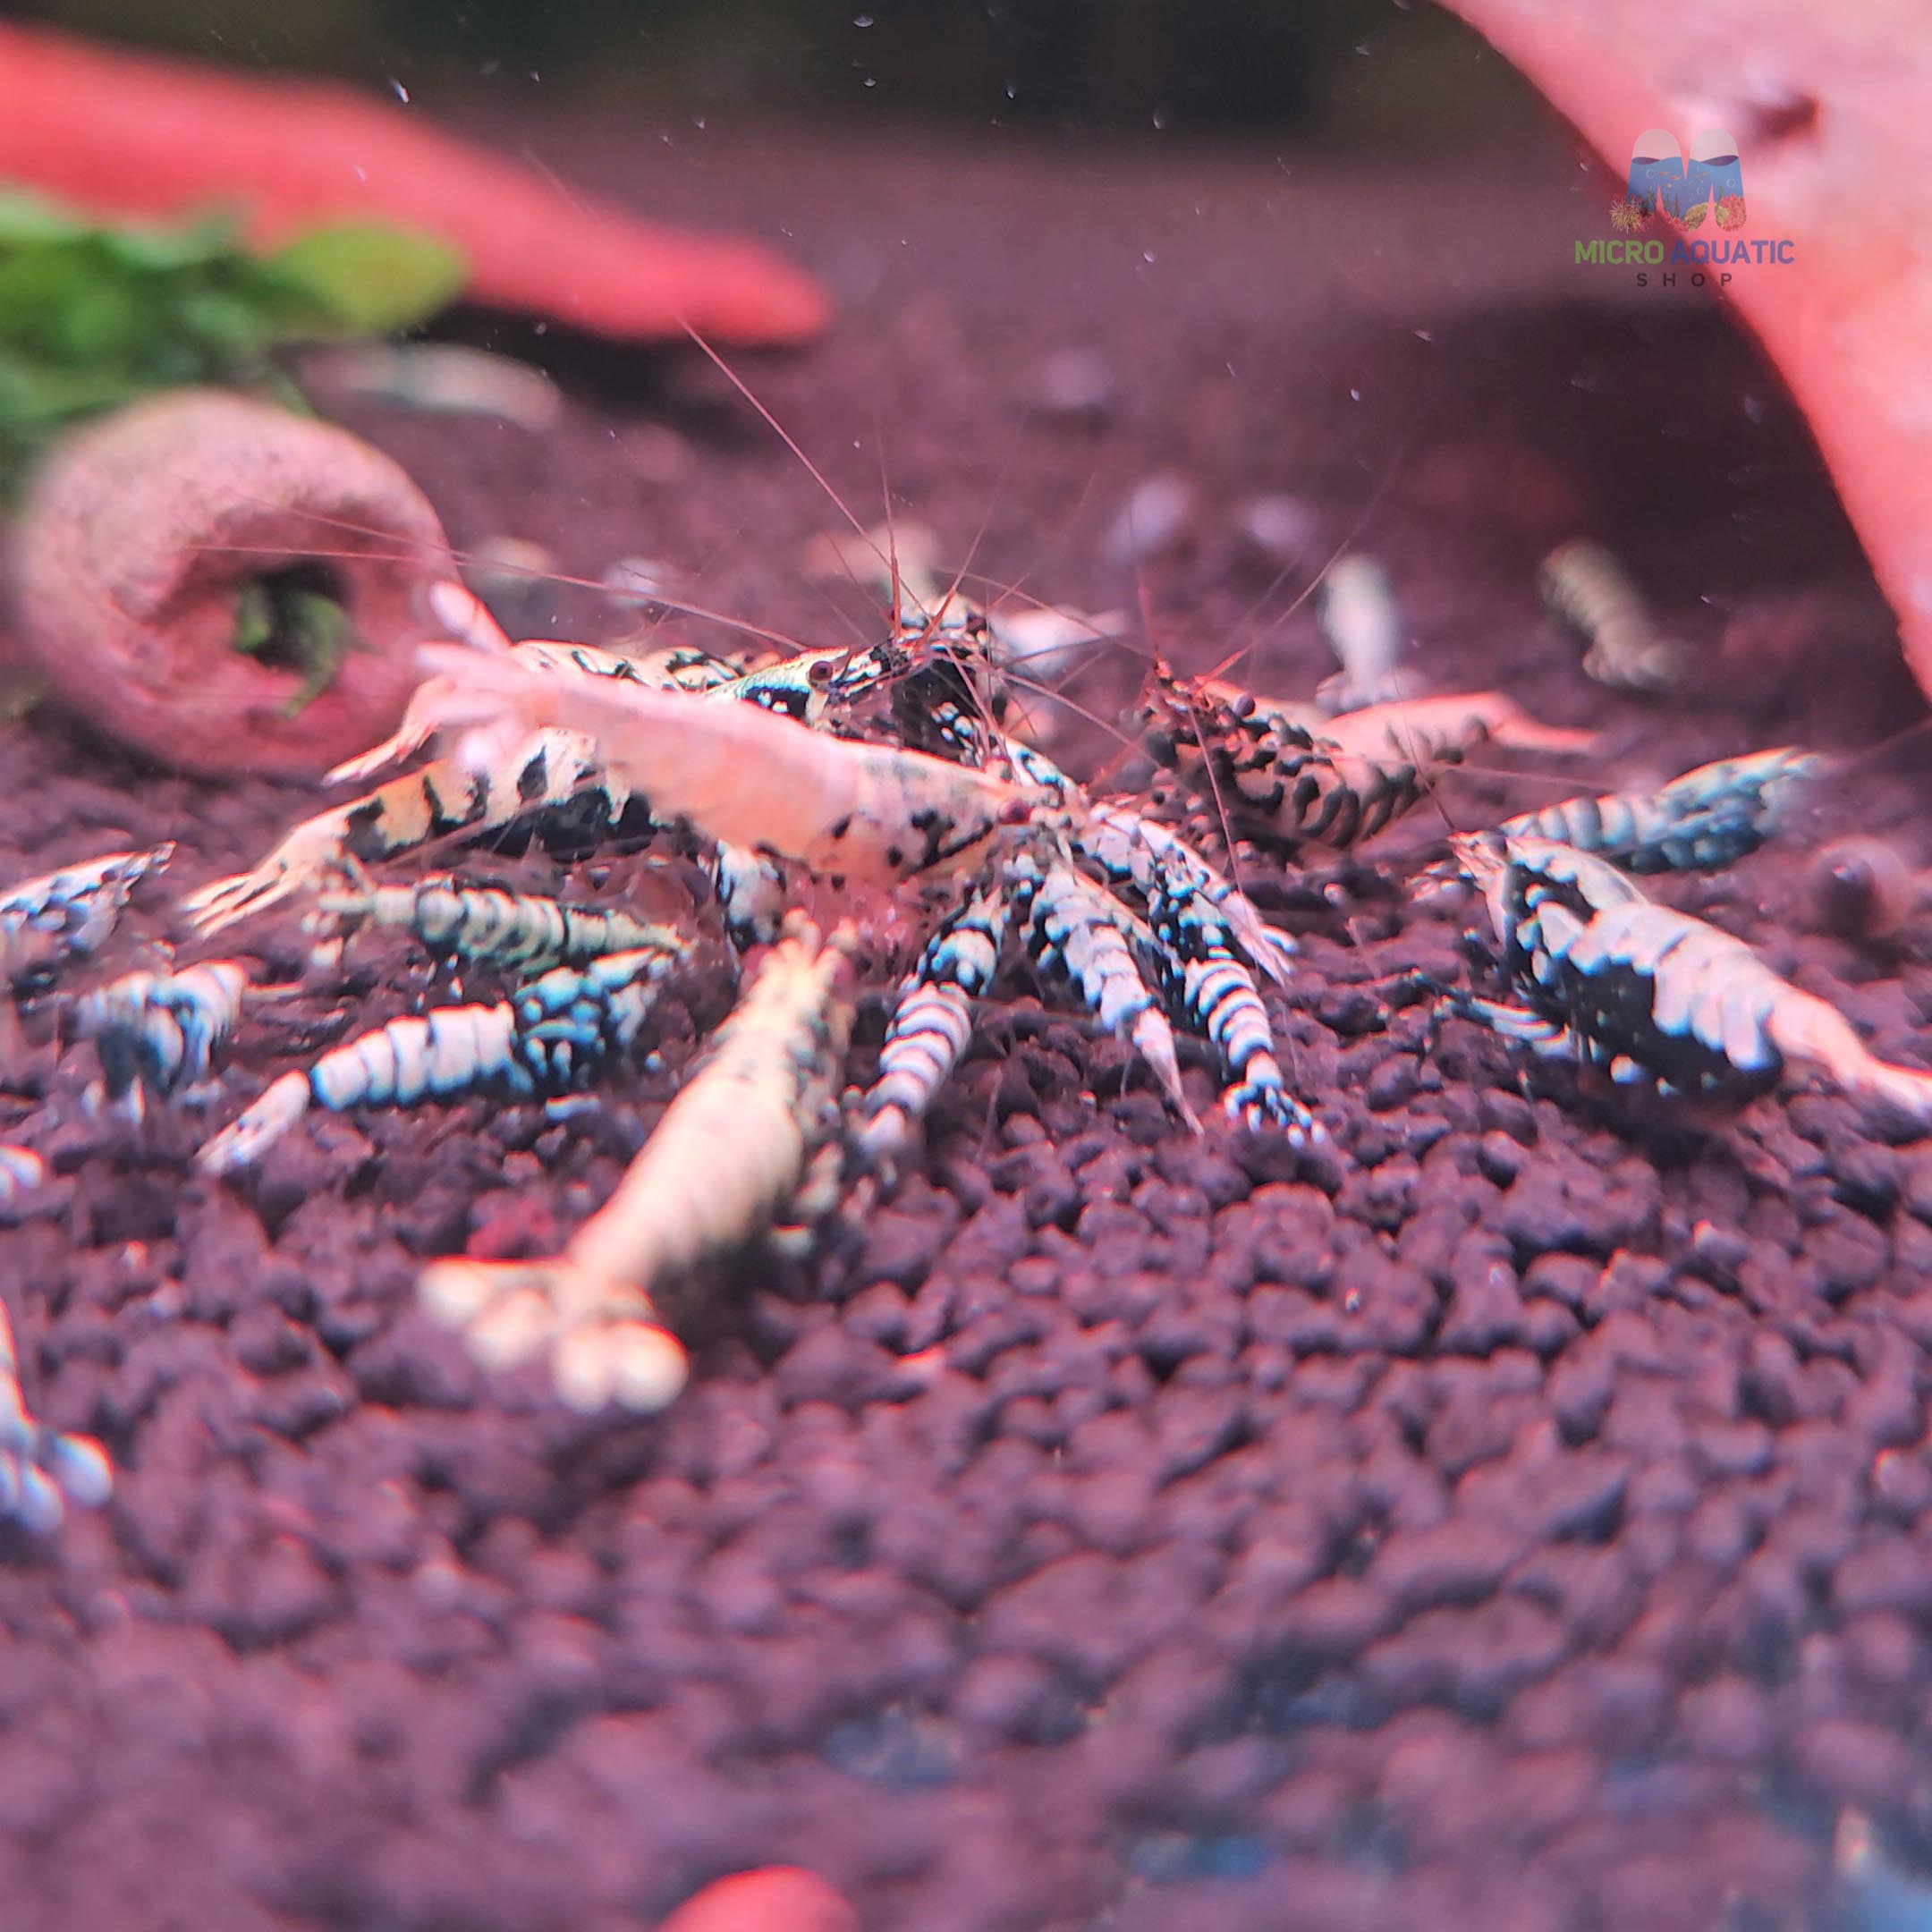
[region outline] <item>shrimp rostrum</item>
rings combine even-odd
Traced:
[[[1789,1075],[1814,1072],[1852,1096],[1880,1100],[1932,1131],[1932,1074],[1877,1059],[1835,1006],[1781,979],[1748,945],[1707,922],[1650,901],[1626,874],[1597,859],[1546,839],[1478,835],[1456,840],[1456,857],[1479,886],[1504,955],[1504,969],[1518,1004],[1453,995],[1453,1009],[1535,1050],[1600,1066],[1620,1085],[1651,1085],[1663,1091],[1741,1099],[1769,1090]]]
[[[541,971],[559,964],[580,965],[612,953],[648,949],[671,953],[683,950],[684,942],[674,929],[618,910],[573,905],[547,897],[484,886],[468,886],[445,874],[404,886],[381,886],[363,884],[322,892],[305,925],[326,944],[365,928],[404,931],[435,954],[486,962],[516,971]]]
[[[1818,772],[1821,759],[1795,747],[1782,747],[1700,766],[1654,789],[1572,798],[1509,818],[1492,829],[1486,843],[1535,838],[1563,844],[1631,873],[1645,875],[1716,869],[1749,856],[1780,829],[1791,795]],[[1470,877],[1466,866],[1452,857],[1425,869],[1419,880],[1428,888]]]

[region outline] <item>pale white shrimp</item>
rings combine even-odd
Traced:
[[[1686,670],[1684,647],[1661,634],[1642,594],[1617,558],[1602,545],[1584,538],[1563,544],[1545,560],[1539,581],[1549,606],[1588,642],[1581,667],[1594,681],[1614,689],[1653,694],[1682,682]]]
[[[922,754],[826,737],[753,706],[718,705],[690,694],[611,680],[549,678],[521,665],[517,654],[428,644],[418,658],[432,680],[448,680],[423,694],[424,714],[456,739],[456,757],[472,771],[494,768],[510,747],[548,727],[580,734],[592,742],[600,767],[649,798],[654,813],[684,818],[710,839],[797,860],[823,875],[886,886],[919,875],[946,876],[976,865],[996,831],[1032,815],[1027,793],[986,774]],[[438,615],[455,628],[470,597],[457,585],[441,585],[432,594]]]
[[[1553,753],[1583,752],[1595,744],[1595,733],[1546,724],[1529,716],[1516,701],[1499,691],[1416,698],[1373,706],[1332,717],[1318,728],[1318,741],[1347,775],[1347,758],[1378,766],[1394,762],[1411,766],[1456,761],[1487,742],[1511,749]]]
[[[532,1262],[489,1263],[454,1258],[432,1265],[420,1280],[423,1302],[437,1318],[463,1331],[473,1354],[497,1369],[547,1353],[559,1395],[572,1407],[589,1411],[614,1401],[632,1410],[657,1411],[674,1399],[689,1376],[685,1350],[662,1324],[651,1296],[665,1281],[763,1233],[789,1203],[809,1214],[827,1207],[838,1168],[838,1080],[851,1023],[849,928],[821,947],[817,928],[795,917],[721,1030],[702,1065],[672,1103],[609,1202],[580,1227],[561,1257]]]
[[[1403,641],[1401,617],[1386,572],[1370,557],[1348,552],[1334,559],[1322,580],[1319,609],[1322,623],[1341,669],[1318,687],[1318,697],[1324,708],[1335,714],[1392,700],[1399,697],[1397,670]]]

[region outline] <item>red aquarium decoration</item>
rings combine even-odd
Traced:
[[[470,262],[469,296],[486,304],[543,315],[610,337],[648,340],[682,335],[687,325],[721,344],[792,344],[816,335],[828,317],[827,300],[811,277],[755,242],[652,224],[429,126],[418,114],[332,84],[258,78],[99,48],[58,33],[0,23],[0,179],[31,187],[101,216],[174,216],[238,203],[246,206],[248,239],[269,249],[320,223],[362,216],[422,230],[459,246]]]

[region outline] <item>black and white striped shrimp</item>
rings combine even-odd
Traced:
[[[668,1280],[759,1238],[786,1211],[806,1220],[826,1211],[836,1188],[840,1147],[837,1090],[852,1017],[849,929],[821,945],[817,929],[796,919],[769,953],[691,1080],[672,1102],[610,1201],[580,1228],[561,1256],[541,1261],[496,1263],[453,1258],[433,1264],[421,1276],[420,1297],[436,1318],[462,1331],[473,1355],[494,1369],[547,1355],[559,1396],[586,1411],[614,1402],[635,1411],[664,1409],[682,1388],[690,1372],[686,1352],[662,1322],[653,1300]]]
[[[183,897],[182,907],[203,936],[266,911],[292,895],[341,877],[356,867],[410,851],[437,838],[496,830],[544,814],[558,828],[567,822],[587,839],[647,827],[650,821],[623,785],[601,769],[583,739],[565,731],[534,732],[494,766],[470,772],[453,758],[439,758],[301,823],[249,872],[216,880]]]
[[[1459,762],[1485,743],[1549,753],[1588,750],[1594,733],[1541,724],[1499,691],[1447,694],[1386,703],[1310,723],[1297,708],[1202,681],[1185,681],[1157,665],[1148,750],[1186,773],[1204,765],[1216,795],[1238,822],[1283,840],[1344,852],[1373,836],[1428,796],[1429,770]]]
[[[1768,1090],[1792,1072],[1816,1072],[1850,1095],[1881,1099],[1932,1131],[1932,1072],[1894,1065],[1874,1057],[1836,1008],[1783,979],[1746,944],[1704,921],[1648,900],[1625,874],[1570,848],[1530,837],[1502,842],[1480,836],[1457,841],[1457,856],[1482,887],[1494,927],[1504,945],[1510,982],[1525,1004],[1515,1006],[1456,995],[1453,1008],[1538,1050],[1602,1066],[1618,1084],[1650,1084],[1664,1091],[1743,1098]]]
[[[557,967],[497,1004],[447,1007],[398,1019],[321,1055],[309,1068],[283,1074],[233,1123],[204,1145],[196,1158],[205,1172],[228,1174],[252,1165],[315,1104],[339,1113],[365,1104],[405,1106],[474,1092],[495,1092],[513,1100],[552,1098],[581,1090],[632,1046],[679,952],[652,947],[605,956],[583,967]]]
[[[43,1157],[28,1148],[0,1142],[0,1208],[46,1185],[48,1169]]]
[[[1072,984],[1104,1021],[1142,1050],[1178,1111],[1195,1124],[1179,1091],[1172,1030],[1156,1011],[1139,967],[1150,969],[1174,1019],[1215,1046],[1228,1072],[1224,1108],[1236,1124],[1284,1126],[1294,1143],[1322,1138],[1323,1129],[1288,1089],[1274,1054],[1271,1027],[1243,953],[1277,980],[1285,977],[1290,941],[1266,928],[1241,894],[1174,837],[1121,807],[1097,804],[1041,850],[1018,852],[935,935],[902,985],[881,1051],[878,1076],[860,1104],[860,1150],[871,1164],[894,1158],[963,1051],[970,1032],[970,1003],[991,990],[1011,919],[1018,915],[1036,961]],[[1110,894],[1131,887],[1148,911],[1144,924]],[[1101,873],[1098,886],[1074,869],[1076,860]]]
[[[1494,829],[1506,839],[1538,837],[1564,843],[1639,874],[1722,868],[1756,851],[1771,834],[1779,810],[1795,786],[1819,770],[1821,759],[1795,747],[1781,747],[1699,767],[1654,791],[1575,798],[1509,818]]]
[[[1238,886],[1201,858],[1171,829],[1116,801],[1095,801],[1077,833],[1079,849],[1115,882],[1131,881],[1144,898],[1199,899],[1216,911],[1247,959],[1277,986],[1288,985],[1296,945],[1292,936],[1267,925]]]
[[[1557,841],[1509,838],[1487,831],[1454,836],[1451,841],[1453,859],[1481,891],[1496,936],[1504,947],[1504,970],[1513,984],[1532,981],[1553,970],[1540,920],[1552,906],[1587,924],[1597,912],[1625,904],[1645,902],[1640,888],[1626,874],[1604,860]]]
[[[209,1078],[215,1053],[238,1024],[250,979],[246,968],[236,961],[207,962],[174,973],[130,972],[83,997],[75,1007],[75,1035],[94,1043],[103,1073],[97,1095],[137,1121],[142,1117],[148,1101],[191,1091]]]
[[[91,1437],[55,1430],[37,1421],[25,1404],[15,1333],[4,1304],[0,1304],[0,1517],[15,1522],[30,1534],[47,1534],[59,1527],[67,1502],[83,1508],[99,1507],[113,1490],[113,1470],[104,1448]]]
[[[959,1057],[970,1032],[970,1000],[989,989],[1011,910],[1031,903],[1042,879],[1078,864],[1095,870],[1106,892],[1080,877],[1077,889],[1055,878],[1056,904],[1089,925],[1108,924],[1153,972],[1175,1019],[1215,1045],[1230,1073],[1224,1107],[1239,1124],[1282,1124],[1296,1141],[1321,1137],[1320,1126],[1289,1092],[1273,1054],[1272,1030],[1243,955],[1277,982],[1286,981],[1292,942],[1267,927],[1245,896],[1174,835],[1119,803],[1090,802],[1045,752],[995,733],[990,740],[1013,773],[1055,810],[1069,807],[1045,858],[1021,850],[1007,861],[991,888],[979,894],[936,934],[902,987],[882,1053],[879,1080],[865,1098],[861,1148],[882,1155],[896,1151]],[[1164,1055],[1173,1038],[1146,1010],[1152,1004],[1125,948],[1101,939],[1111,996],[1131,1006],[1135,1024]],[[1148,911],[1144,925],[1110,895],[1130,888]],[[1155,1069],[1185,1115],[1174,1082],[1157,1059]],[[1063,966],[1063,954],[1049,950],[1048,963]]]
[[[1221,1048],[1233,1072],[1226,1101],[1232,1117],[1251,1125],[1264,1117],[1290,1127],[1296,1139],[1321,1131],[1281,1080],[1264,1009],[1237,949],[1279,981],[1292,943],[1267,928],[1245,897],[1173,834],[1119,805],[1092,803],[1045,752],[1002,734],[966,694],[928,686],[917,692],[919,708],[951,755],[980,767],[1004,765],[1056,820],[1063,848],[1042,860],[1023,846],[1006,860],[995,894],[979,894],[936,934],[904,984],[882,1055],[881,1082],[866,1098],[867,1142],[880,1152],[896,1148],[964,1049],[970,997],[987,990],[1009,909],[994,905],[1001,894],[1034,905],[1044,882],[1051,880],[1050,902],[1073,921],[1067,933],[1082,953],[1096,950],[1089,972],[1101,971],[1108,995],[1154,1048],[1153,1063],[1165,1090],[1191,1122],[1171,1067],[1172,1037],[1131,966],[1133,953],[1154,965],[1180,1019]],[[969,616],[942,633],[962,674],[990,662],[984,623],[968,606]],[[1109,886],[1132,886],[1161,925],[1144,925],[1061,859],[1093,867]],[[1064,954],[1049,947],[1048,961],[1064,970]]]
[[[1235,955],[1224,930],[1202,926],[1192,908],[1161,896],[1155,902],[1152,927],[1164,974],[1188,1024],[1216,1047],[1229,1076],[1222,1096],[1224,1111],[1234,1123],[1250,1128],[1281,1127],[1294,1146],[1324,1137],[1324,1130],[1306,1106],[1290,1091],[1274,1050],[1273,1030],[1251,976]]]
[[[1581,665],[1587,674],[1611,689],[1652,694],[1682,682],[1685,656],[1681,645],[1661,635],[1640,591],[1617,558],[1599,542],[1577,538],[1554,550],[1542,564],[1538,581],[1546,602],[1588,644]]]
[[[563,732],[535,733],[494,767],[473,773],[444,758],[383,784],[363,795],[299,824],[250,872],[217,880],[183,898],[183,909],[204,936],[265,911],[292,894],[352,872],[353,869],[455,834],[494,831],[527,818],[547,816],[581,840],[643,830],[650,821],[622,784],[606,780],[582,741]],[[533,670],[621,682],[666,681],[736,674],[729,664],[708,657],[701,670],[680,657],[642,661],[575,643],[535,639],[513,648],[474,599],[461,611],[475,641],[512,649]],[[331,782],[362,782],[418,753],[433,733],[425,714],[432,689],[420,687],[390,739],[328,774]]]
[[[27,987],[51,975],[70,961],[96,953],[111,934],[138,883],[165,867],[175,848],[170,843],[149,849],[114,853],[25,881],[0,894],[0,970],[15,987]]]
[[[545,895],[521,894],[494,886],[467,886],[446,874],[391,886],[361,886],[321,893],[308,923],[310,930],[337,937],[369,927],[403,931],[435,954],[462,956],[521,971],[539,971],[559,964],[580,965],[608,954],[649,948],[672,953],[684,950],[685,941],[673,928],[639,919],[620,910],[572,905]]]

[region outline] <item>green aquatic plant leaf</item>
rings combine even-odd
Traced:
[[[268,274],[336,317],[344,334],[383,334],[411,326],[445,306],[461,292],[467,272],[462,254],[437,239],[386,224],[357,221],[334,224],[309,231],[267,258],[264,266]]]
[[[55,202],[30,191],[8,187],[0,188],[0,250],[25,244],[72,239],[88,232],[91,225]]]
[[[322,225],[266,258],[245,247],[236,216],[220,210],[174,225],[97,223],[39,196],[0,187],[0,494],[12,494],[41,447],[68,424],[165,387],[197,384],[228,385],[289,397],[291,387],[274,354],[284,344],[387,333],[425,320],[460,291],[466,269],[461,257],[438,241],[382,224],[361,221]]]
[[[351,650],[366,648],[345,608],[331,596],[297,582],[251,578],[242,585],[236,600],[231,644],[237,653],[262,658],[272,657],[281,667],[299,671],[302,682],[282,706],[283,716],[294,718],[333,683],[343,661]]]
[[[350,650],[365,648],[345,609],[326,594],[297,589],[289,592],[284,604],[288,648],[302,673],[302,684],[283,705],[284,716],[293,718],[333,683],[338,669]]]

